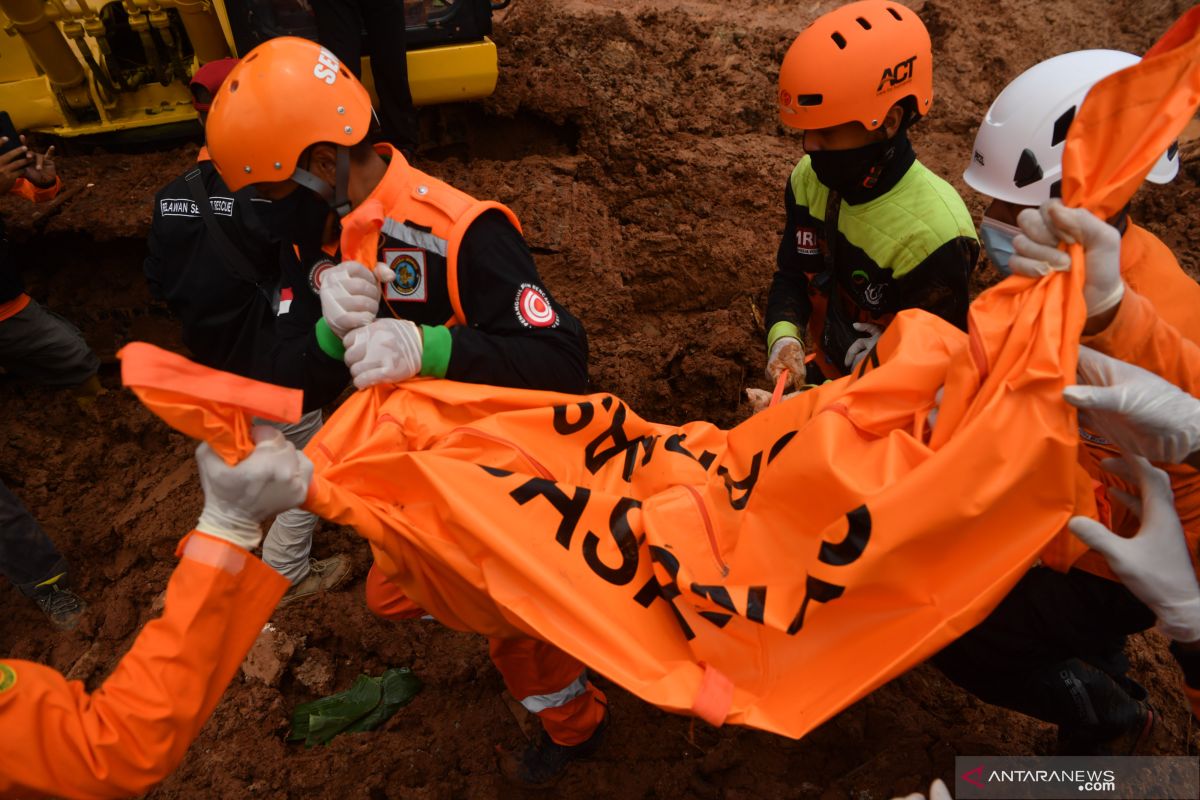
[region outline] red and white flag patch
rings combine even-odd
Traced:
[[[519,289],[514,304],[514,308],[518,321],[526,327],[537,328],[556,327],[560,321],[545,291],[539,287],[528,283],[522,283]]]

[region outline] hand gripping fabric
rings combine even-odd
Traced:
[[[134,342],[121,349],[117,354],[122,363],[122,381],[148,406],[182,432],[198,440],[206,441],[227,464],[235,464],[254,450],[251,430],[253,417],[279,422],[298,422],[302,414],[303,391],[263,383],[232,374],[209,369],[180,356],[145,343]]]
[[[1060,397],[1072,379],[1085,312],[1079,266],[1038,280],[1012,277],[981,295],[971,309],[969,335],[918,309],[902,312],[851,376],[821,385],[725,431],[702,421],[676,427],[645,421],[612,395],[574,396],[431,380],[359,391],[343,404],[305,450],[316,466],[306,507],[334,522],[351,525],[370,543],[379,569],[414,601],[449,626],[497,637],[534,637],[551,643],[661,708],[798,737],[970,629],[992,609],[1073,514],[1096,512],[1090,491],[1080,491],[1075,413]],[[1110,188],[1151,164],[1167,143],[1138,139],[1142,153],[1095,151],[1069,168],[1083,171],[1070,198],[1086,204],[1121,200]],[[1161,81],[1155,56],[1133,68],[1148,71],[1155,92],[1170,92],[1178,80]],[[925,420],[944,384],[937,428],[931,433]],[[1195,37],[1181,41],[1197,71]]]

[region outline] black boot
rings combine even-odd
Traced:
[[[1071,659],[1060,663],[1043,673],[1037,684],[1038,691],[1051,714],[1044,716],[1059,723],[1056,753],[1060,755],[1132,755],[1142,743],[1148,740],[1156,720],[1155,712],[1146,700],[1146,691],[1130,679],[1116,678],[1079,659]]]
[[[86,603],[70,589],[65,576],[54,582],[37,586],[30,596],[55,627],[61,630],[72,630],[78,625],[80,618],[87,607]]]
[[[537,739],[529,744],[519,755],[502,751],[498,752],[498,766],[505,777],[517,785],[532,789],[549,787],[560,779],[570,763],[591,757],[602,744],[609,720],[607,713],[589,739],[577,745],[567,746],[556,743],[542,730]]]

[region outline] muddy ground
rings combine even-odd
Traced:
[[[773,81],[790,40],[809,19],[838,4],[741,0],[517,0],[495,19],[502,74],[496,94],[482,105],[424,111],[423,168],[479,196],[503,199],[519,214],[547,285],[587,324],[596,386],[618,393],[644,416],[674,423],[702,417],[729,426],[746,416],[743,388],[764,385],[761,316],[782,223],[782,189],[800,146],[776,124]],[[56,635],[11,587],[1,586],[0,654],[46,662],[95,688],[150,617],[171,570],[174,542],[193,525],[202,501],[188,442],[149,416],[119,384],[112,355],[134,338],[181,350],[176,325],[149,297],[140,272],[153,192],[192,162],[196,144],[130,154],[68,144],[59,166],[70,190],[48,208],[0,202],[34,297],[77,323],[106,363],[100,377],[110,391],[88,415],[60,394],[0,381],[0,474],[59,543],[92,610],[78,632]],[[356,567],[350,588],[276,613],[273,624],[297,643],[278,680],[238,677],[177,772],[152,793],[153,797],[479,798],[513,796],[492,767],[494,745],[516,746],[522,737],[481,639],[425,622],[397,625],[372,619],[362,601],[369,549],[349,531],[326,525],[318,532],[317,553],[351,552]],[[658,712],[612,686],[613,732],[597,760],[574,768],[551,794],[564,797],[887,798],[952,774],[954,754],[1044,754],[1054,745],[1051,728],[971,699],[925,665],[881,688],[799,742],[745,729],[713,729]],[[920,158],[959,188],[976,216],[983,203],[960,182],[974,130],[992,96],[1017,73],[1050,55],[1091,46],[1143,51],[1189,4],[1175,0],[1068,0],[932,0],[914,3],[933,35],[936,68],[935,108],[913,134]],[[412,666],[427,688],[379,732],[344,737],[309,752],[283,742],[291,707],[390,666]],[[1200,265],[1200,236],[1192,226],[1200,176],[1197,148],[1184,147],[1189,163],[1176,183],[1140,194],[1133,215],[1172,246],[1193,276]],[[1153,752],[1195,755],[1199,745],[1162,640],[1152,634],[1130,642],[1134,671],[1164,714]],[[996,274],[983,264],[975,282],[985,287]]]

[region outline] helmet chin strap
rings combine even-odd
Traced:
[[[325,200],[340,219],[352,210],[351,203],[348,197],[348,187],[350,167],[350,157],[349,148],[338,145],[336,159],[336,188],[304,168],[297,166],[290,178],[294,182],[313,191]]]

